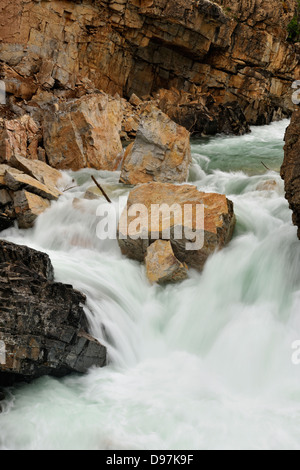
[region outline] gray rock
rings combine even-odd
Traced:
[[[12,244],[5,241],[0,241],[0,341],[5,343],[6,359],[4,364],[0,364],[0,385],[9,385],[17,381],[28,381],[46,375],[61,377],[71,373],[84,373],[92,366],[102,367],[106,365],[106,348],[88,334],[88,326],[83,307],[86,298],[70,286],[55,282],[52,264],[47,255],[28,248]]]

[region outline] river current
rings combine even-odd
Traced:
[[[99,240],[96,234],[98,220],[96,213],[101,200],[82,200],[86,190],[93,185],[91,175],[97,177],[117,207],[119,198],[128,196],[128,190],[118,183],[119,173],[84,170],[77,173],[68,172],[64,175],[66,187],[72,187],[39,218],[33,230],[8,229],[1,237],[48,253],[54,266],[57,281],[71,284],[87,296],[86,312],[92,334],[108,347],[109,365],[103,369],[92,368],[87,374],[58,379],[46,377],[29,384],[10,388],[0,416],[0,449],[96,449],[121,450],[144,449],[154,450],[237,449],[300,449],[300,366],[293,361],[293,343],[300,338],[300,246],[291,217],[279,171],[283,158],[283,135],[288,124],[286,120],[266,126],[252,128],[251,134],[239,137],[217,137],[192,142],[193,163],[189,181],[203,191],[223,193],[233,201],[237,222],[233,240],[225,249],[211,256],[201,274],[191,270],[188,279],[179,285],[151,286],[146,279],[144,266],[122,256],[116,240]]]

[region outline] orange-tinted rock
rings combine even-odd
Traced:
[[[120,102],[105,94],[86,95],[80,99],[60,103],[56,111],[46,114],[43,125],[44,133],[44,143],[47,156],[50,166],[59,169],[71,169],[75,171],[84,168],[92,168],[112,171],[117,169],[121,159],[122,147],[120,136],[122,116]]]
[[[0,34],[0,60],[7,68],[6,73],[7,85],[14,94],[27,99],[37,86],[51,91],[58,96],[63,92],[77,92],[85,79],[89,79],[94,87],[113,95],[117,93],[128,98],[134,94],[139,98],[146,97],[162,89],[176,88],[192,94],[195,86],[200,88],[204,94],[212,93],[218,106],[236,102],[250,124],[263,124],[291,112],[292,106],[290,96],[292,82],[299,77],[298,46],[287,40],[289,24],[296,12],[297,0],[217,0],[213,1],[205,0],[117,0],[113,2],[82,2],[54,0],[41,2],[29,0],[1,0],[0,11],[2,22]]]
[[[175,257],[170,241],[157,240],[157,241],[150,245],[147,250],[147,254],[145,260],[147,276],[151,283],[165,284],[168,283],[176,283],[185,280],[187,277],[188,269],[186,265],[182,263]]]
[[[12,120],[8,120],[0,119],[0,163],[8,163],[13,155],[19,155],[37,160],[38,142],[40,137],[39,132],[39,128],[35,121],[30,116],[26,115],[20,118]]]
[[[50,201],[39,196],[39,195],[31,193],[25,190],[21,190],[14,193],[14,205],[19,228],[24,229],[31,228],[38,216],[42,214],[44,211],[50,207]]]
[[[13,171],[7,170],[4,177],[5,185],[13,191],[18,191],[23,188],[30,192],[38,195],[45,199],[52,200],[57,200],[61,194],[56,188],[52,187],[48,187],[34,178],[28,175],[20,173],[16,173]]]
[[[187,181],[191,162],[190,134],[186,129],[178,125],[160,110],[158,108],[148,105],[143,112],[135,141],[127,150],[123,162],[120,180],[123,183],[133,185],[154,181],[159,182],[173,182],[181,183]]]
[[[36,179],[41,183],[45,184],[49,188],[53,187],[57,189],[62,178],[62,173],[43,162],[38,160],[31,160],[23,157],[19,155],[16,155],[11,158],[10,163],[13,167]]]
[[[175,256],[180,262],[185,263],[190,267],[201,270],[209,256],[219,249],[223,248],[231,240],[235,225],[235,217],[232,202],[224,195],[199,192],[196,187],[189,185],[176,185],[161,183],[147,183],[134,188],[130,193],[127,205],[120,218],[118,230],[118,240],[122,253],[132,259],[143,261],[149,246],[152,242],[158,239],[170,240]],[[161,216],[158,210],[161,209]]]

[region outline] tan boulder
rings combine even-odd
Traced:
[[[23,157],[19,155],[14,155],[9,163],[15,168],[23,172],[49,187],[58,187],[59,183],[62,178],[62,173],[43,162],[38,160],[31,160]]]
[[[47,114],[43,122],[45,148],[50,166],[59,169],[71,169],[75,171],[84,168],[91,168],[112,171],[118,168],[122,155],[122,146],[120,138],[122,115],[120,102],[104,94],[86,95],[79,99],[60,103],[57,110]]]
[[[43,198],[50,200],[57,200],[61,194],[55,187],[50,188],[28,175],[24,174],[17,173],[13,171],[7,170],[5,174],[4,179],[6,186],[10,189],[14,191],[18,191],[21,189],[25,189],[30,192],[38,195]]]
[[[14,205],[18,223],[19,228],[24,229],[31,228],[34,224],[37,217],[43,213],[46,209],[50,207],[50,201],[39,196],[31,193],[25,190],[21,190],[14,193]]]
[[[0,231],[10,227],[17,220],[20,228],[28,228],[32,227],[38,215],[50,206],[50,201],[57,200],[61,193],[57,188],[59,180],[63,176],[60,172],[50,167],[43,162],[28,160],[18,155],[11,158],[10,164],[14,164],[19,167],[17,169],[6,164],[0,164]]]
[[[157,239],[170,240],[175,256],[181,263],[185,263],[190,267],[202,270],[208,257],[216,251],[224,247],[231,240],[235,226],[235,217],[232,203],[225,195],[200,192],[195,186],[187,185],[175,185],[163,183],[149,183],[136,187],[131,191],[128,199],[127,206],[120,217],[118,229],[118,240],[122,253],[132,259],[144,261],[149,245]]]
[[[5,164],[0,164],[0,186],[6,186],[5,177],[6,172],[9,171],[13,172],[17,174],[22,174],[22,172],[14,168],[11,168],[9,165]]]
[[[147,276],[150,282],[153,283],[164,284],[169,282],[174,283],[182,281],[187,278],[188,269],[186,265],[182,263],[175,257],[170,241],[157,240],[157,241],[150,245],[147,250],[147,254],[145,260]]]
[[[159,109],[152,105],[147,105],[142,113],[140,122],[135,141],[127,150],[124,159],[121,172],[120,182],[131,185],[146,183],[153,181],[160,182],[168,182],[181,183],[187,181],[191,159],[190,134],[186,129],[178,125]]]

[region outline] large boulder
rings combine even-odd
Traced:
[[[106,348],[95,339],[89,335],[87,321],[83,308],[85,297],[70,286],[54,282],[54,271],[50,260],[47,255],[25,247],[12,244],[5,241],[0,241],[0,344],[5,346],[5,359],[1,354],[0,361],[0,385],[12,384],[16,381],[29,381],[47,374],[60,377],[70,373],[84,373],[92,366],[102,367],[106,365]]]
[[[175,185],[163,183],[148,183],[136,187],[130,192],[127,204],[120,218],[118,229],[118,240],[122,253],[132,259],[143,262],[149,246],[158,239],[170,240],[175,256],[180,262],[198,270],[202,270],[208,257],[217,250],[221,249],[231,240],[236,222],[232,202],[224,195],[209,193],[199,192],[195,186],[187,185]]]
[[[286,131],[285,137],[284,158],[283,164],[281,168],[281,175],[285,183],[285,187],[286,197],[289,202],[290,207],[293,212],[293,222],[298,228],[298,236],[300,240],[300,109],[293,114],[291,122]]]
[[[84,168],[91,168],[112,171],[117,169],[122,156],[122,145],[120,137],[122,118],[122,111],[120,101],[102,93],[90,95],[86,95],[81,98],[58,103],[56,108],[45,114],[43,125],[44,139],[44,144],[49,164],[53,167],[59,169],[71,169],[75,171]]]
[[[129,146],[125,154],[121,172],[120,181],[125,184],[134,185],[153,181],[158,182],[168,182],[179,183],[186,182],[188,178],[189,169],[191,162],[190,134],[186,129],[178,125],[160,110],[149,103],[145,108],[141,116],[136,138],[133,144]]]

